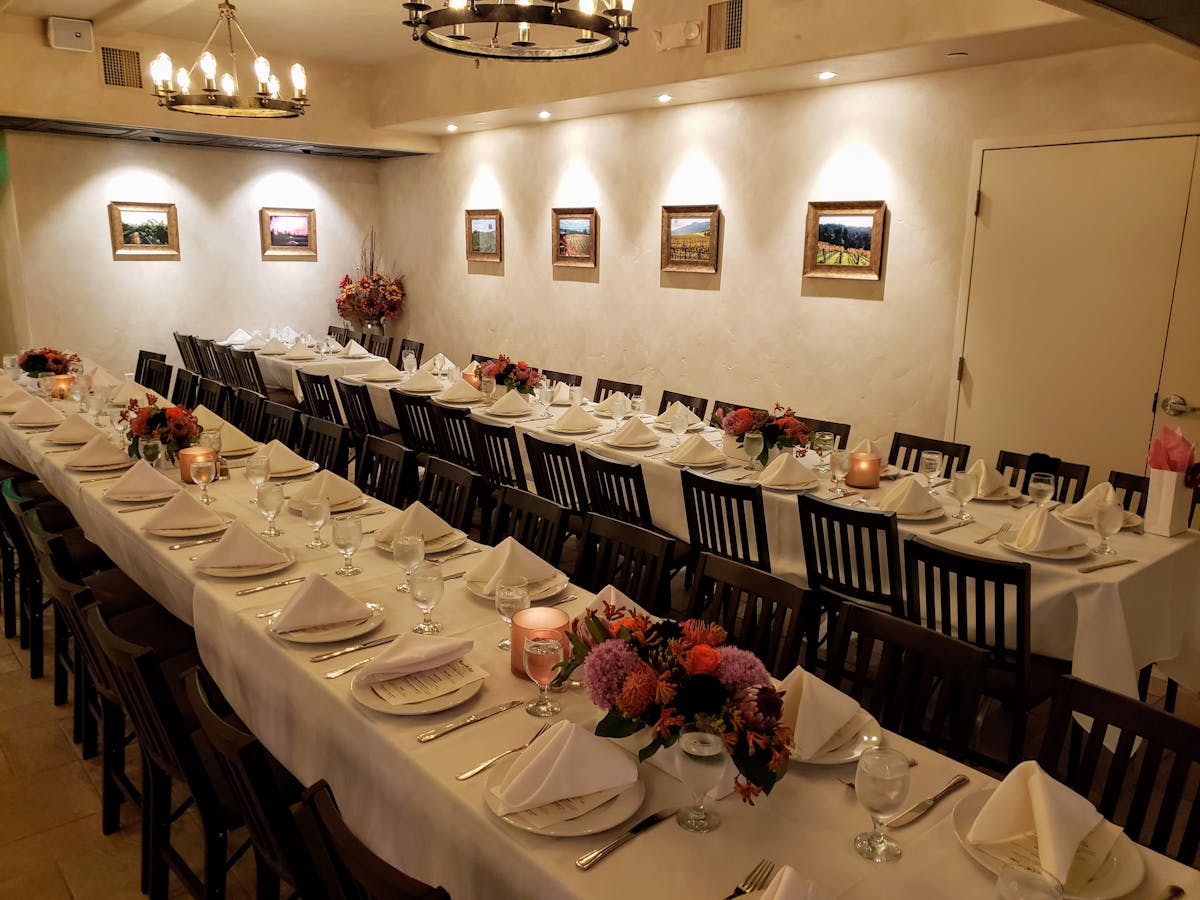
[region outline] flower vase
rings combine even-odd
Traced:
[[[724,453],[727,458],[745,463],[750,460],[736,436],[725,433],[722,437],[722,448]]]

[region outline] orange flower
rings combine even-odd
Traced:
[[[721,655],[720,651],[706,644],[698,644],[688,653],[684,662],[685,670],[689,675],[710,674],[715,671],[721,661]]]
[[[724,642],[727,636],[725,629],[719,624],[709,623],[696,619],[691,619],[682,623],[683,635],[685,640],[691,644],[716,646]]]
[[[655,699],[658,680],[656,671],[649,665],[642,662],[627,675],[614,703],[620,711],[630,718],[640,717]]]
[[[665,740],[669,737],[672,728],[678,728],[684,726],[684,720],[682,716],[677,714],[675,710],[671,708],[663,708],[658,721],[653,728],[653,733]]]

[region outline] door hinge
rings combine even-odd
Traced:
[[[975,199],[974,214],[977,218],[980,212],[982,200],[982,190],[977,190]]]
[[[958,360],[957,369],[956,380],[961,382],[963,377],[965,365],[965,357],[960,356]]]

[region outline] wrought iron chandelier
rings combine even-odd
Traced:
[[[210,34],[199,57],[190,70],[180,67],[172,79],[173,62],[166,53],[161,53],[151,62],[150,71],[159,105],[170,110],[211,116],[272,118],[295,117],[303,114],[309,103],[306,95],[307,77],[304,67],[298,63],[292,66],[290,72],[294,95],[289,98],[282,97],[280,79],[272,73],[268,60],[256,52],[238,21],[234,4],[221,1],[218,5],[219,17]],[[237,52],[234,41],[235,28],[253,59],[253,69],[257,84],[257,92],[242,94],[237,69]],[[209,48],[223,24],[228,41],[229,69],[217,79],[218,60]],[[203,75],[203,87],[197,92],[192,92],[191,81],[197,65]]]
[[[568,0],[514,0],[486,3],[475,0],[444,0],[444,7],[435,10],[428,3],[410,0],[402,5],[411,15],[404,23],[412,28],[412,37],[431,48],[467,57],[531,61],[547,61],[588,58],[605,55],[629,44],[629,34],[637,29],[632,26],[633,0],[579,0],[577,9],[567,6]],[[606,5],[603,14],[597,11],[600,4]]]

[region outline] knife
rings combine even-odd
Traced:
[[[972,524],[974,520],[966,520],[957,522],[947,525],[940,526],[931,530],[930,535],[938,535]]]
[[[513,708],[522,704],[523,700],[518,699],[505,702],[495,707],[471,714],[461,719],[419,734],[417,740],[422,743],[426,743],[453,731],[482,720],[496,714]]]
[[[301,576],[251,588],[243,589],[236,592],[236,596],[243,596],[267,590],[278,587],[299,583],[305,580],[308,576]]]
[[[577,859],[575,863],[580,870],[586,870],[600,860],[626,843],[638,834],[675,815],[677,811],[673,809],[654,813],[641,820],[628,831],[622,834],[608,844],[584,854]]]
[[[161,508],[165,506],[165,503],[156,503],[158,504],[144,505],[133,507],[129,507],[117,510],[117,514],[127,514],[142,511]]]
[[[888,828],[903,827],[916,821],[928,812],[942,799],[965,785],[969,784],[969,780],[965,775],[959,774],[954,777],[942,790],[928,798],[921,801],[909,809],[901,813],[886,823]]]
[[[1121,558],[1089,564],[1078,568],[1078,572],[1086,574],[1109,568],[1133,563],[1137,561],[1130,558]]]
[[[447,556],[442,556],[436,559],[437,562],[441,563],[481,552],[485,548],[477,547],[472,549],[453,553]],[[432,554],[436,557],[438,554]]]
[[[340,656],[346,654],[382,645],[392,641],[399,635],[395,634],[391,634],[336,650],[319,654],[310,658],[310,662],[317,663],[329,660]]]
[[[188,542],[176,543],[168,546],[168,550],[175,550],[193,547],[218,542],[223,538],[218,537],[214,537]]]

